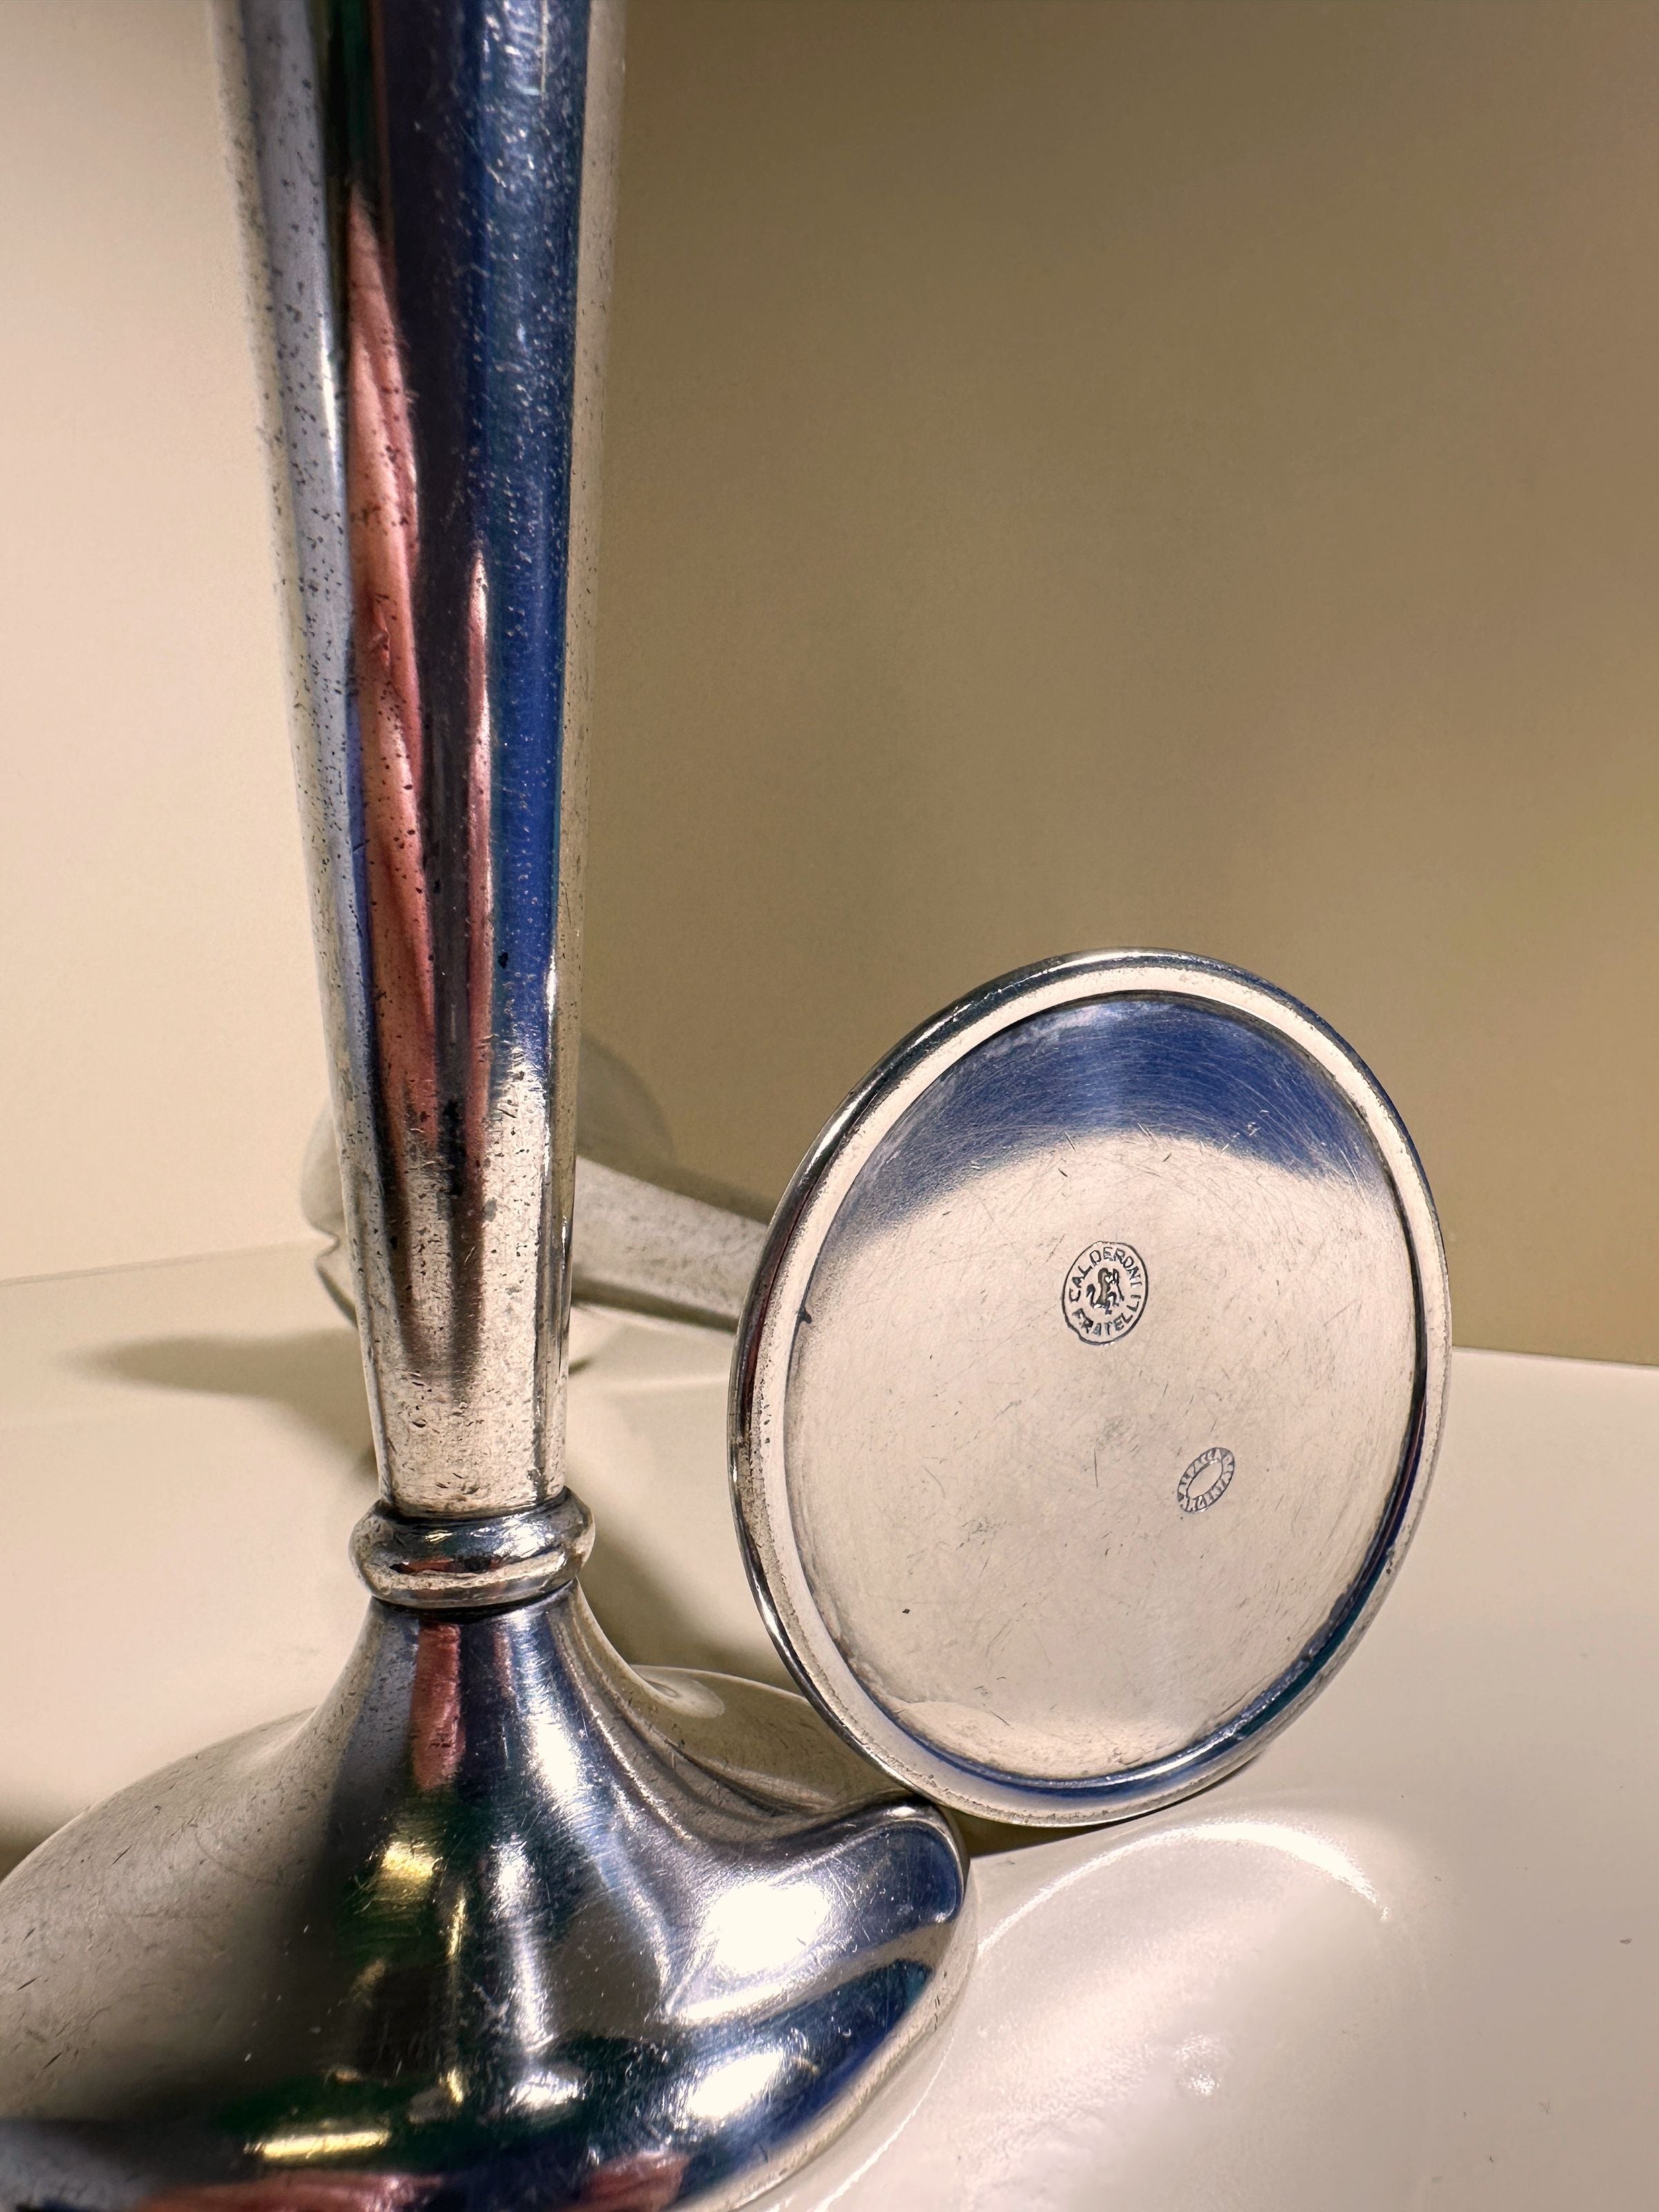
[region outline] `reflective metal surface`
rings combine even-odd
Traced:
[[[648,1173],[657,1161],[672,1159],[672,1141],[655,1098],[632,1068],[590,1035],[582,1036],[578,1050],[575,1136],[579,1163],[583,1154],[603,1161],[630,1164],[635,1173]],[[332,1112],[325,1108],[318,1116],[308,1139],[301,1171],[301,1201],[308,1223],[331,1241],[316,1261],[318,1273],[341,1310],[356,1318],[337,1141]],[[573,1247],[572,1270],[580,1265]]]
[[[793,1695],[715,1676],[635,1676],[609,1650],[576,1589],[534,1607],[452,1620],[375,1606],[348,1672],[321,1709],[184,1760],[70,1824],[5,1882],[0,2051],[0,2201],[123,2209],[154,2197],[213,2212],[436,2205],[482,2212],[737,2203],[826,2137],[945,2002],[963,1947],[963,1866],[944,1816],[904,1802]]]
[[[757,1263],[771,1210],[766,1203],[680,1167],[656,1103],[632,1069],[590,1036],[583,1037],[580,1053],[571,1252],[572,1360],[583,1355],[581,1305],[647,1313],[709,1326],[735,1329]],[[301,1176],[301,1204],[308,1222],[329,1241],[315,1262],[320,1277],[343,1312],[356,1316],[333,1116],[325,1111],[313,1129]]]
[[[301,0],[248,0],[246,50],[270,303],[268,333],[288,466],[299,685],[296,750],[355,1278],[383,1485],[398,1510],[420,1515],[501,1511],[538,1503],[558,1490],[578,1006],[576,957],[596,523],[599,396],[621,60],[619,11],[607,0],[412,0],[390,9],[336,0],[316,58]]]
[[[1303,1008],[1237,972],[1181,956],[1086,956],[1006,977],[951,1009],[884,1061],[826,1132],[781,1206],[741,1334],[733,1402],[733,1478],[752,1577],[781,1646],[826,1711],[888,1770],[963,1811],[1056,1825],[1124,1815],[1170,1802],[1239,1764],[1308,1698],[1370,1618],[1400,1559],[1421,1503],[1439,1434],[1449,1337],[1443,1261],[1431,1200],[1408,1139],[1381,1091],[1348,1049]]]
[[[605,1643],[575,1583],[592,1530],[562,1471],[574,1102],[582,738],[588,682],[598,392],[621,22],[609,0],[331,0],[313,51],[310,0],[250,0],[226,54],[257,190],[293,557],[299,773],[341,1140],[345,1220],[382,1492],[353,1549],[376,1599],[354,1662],[319,1711],[185,1760],[70,1824],[0,1887],[0,2200],[74,2211],[319,2212],[527,2212],[737,2203],[817,2148],[939,2014],[970,1949],[960,1848],[945,1816],[901,1796],[792,1695],[713,1677],[639,1677]]]
[[[769,1208],[677,1168],[647,1178],[579,1158],[576,1174],[572,1271],[573,1294],[586,1303],[731,1329],[737,1328],[763,1246]]]

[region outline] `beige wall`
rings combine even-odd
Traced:
[[[243,321],[237,243],[202,9],[167,0],[0,0],[0,1275],[61,1272],[265,1243],[301,1233],[293,1170],[326,1083],[301,888],[252,365]]]
[[[1449,1226],[1461,1340],[1628,1358],[1659,1358],[1659,7],[1601,0],[634,0],[611,402],[587,980],[590,1018],[657,1086],[690,1159],[773,1189],[842,1092],[899,1032],[975,980],[1042,953],[1118,941],[1190,945],[1255,967],[1310,1000],[1370,1059],[1416,1132]],[[288,798],[258,474],[200,15],[176,1],[0,5],[0,240],[8,312],[3,739],[14,805],[0,823],[6,1031],[16,1048],[0,1143],[23,1168],[0,1236],[0,1272],[289,1234],[291,1163],[320,1079]]]

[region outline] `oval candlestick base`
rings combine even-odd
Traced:
[[[186,1759],[72,1822],[0,1886],[0,1948],[10,1966],[0,2010],[0,2168],[6,2200],[109,2212],[153,2203],[158,2212],[464,2207],[466,2212],[556,2212],[562,2206],[737,2205],[827,2141],[953,1995],[970,1947],[963,1857],[946,1816],[894,1790],[791,1694],[714,1675],[635,1674],[610,1650],[574,1584],[514,1610],[447,1617],[374,1603],[356,1655],[324,1706]]]

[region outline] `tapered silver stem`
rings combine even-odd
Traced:
[[[574,1145],[585,737],[589,698],[601,366],[620,72],[620,7],[607,0],[330,0],[316,44],[307,0],[248,0],[242,15],[291,537],[298,769],[341,1143],[347,1226],[384,1492],[396,1514],[419,1518],[501,1515],[559,1496]]]
[[[358,1525],[353,1553],[374,1597],[356,1654],[319,1711],[181,1762],[71,1823],[0,1888],[0,2202],[90,2212],[538,2208],[745,2203],[828,2139],[948,2005],[972,1952],[965,1867],[945,1817],[896,1793],[794,1696],[709,1676],[637,1677],[607,1645],[574,1581],[588,1528],[558,1470],[573,1146],[580,737],[586,690],[599,327],[617,23],[605,1],[336,0],[318,69],[303,0],[247,0],[247,45],[226,47],[259,174],[294,547],[301,775],[344,1157],[347,1215],[386,1499]],[[641,1239],[617,1213],[620,1290],[637,1291]]]

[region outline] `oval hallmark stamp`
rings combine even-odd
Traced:
[[[1217,1445],[1206,1449],[1185,1469],[1176,1486],[1176,1501],[1182,1511],[1190,1514],[1202,1513],[1216,1504],[1230,1486],[1235,1473],[1235,1457],[1228,1449]]]
[[[1066,1270],[1062,1290],[1062,1311],[1067,1325],[1086,1344],[1106,1344],[1119,1340],[1134,1327],[1146,1306],[1149,1283],[1145,1263],[1132,1246],[1117,1242],[1098,1242],[1087,1246]]]

